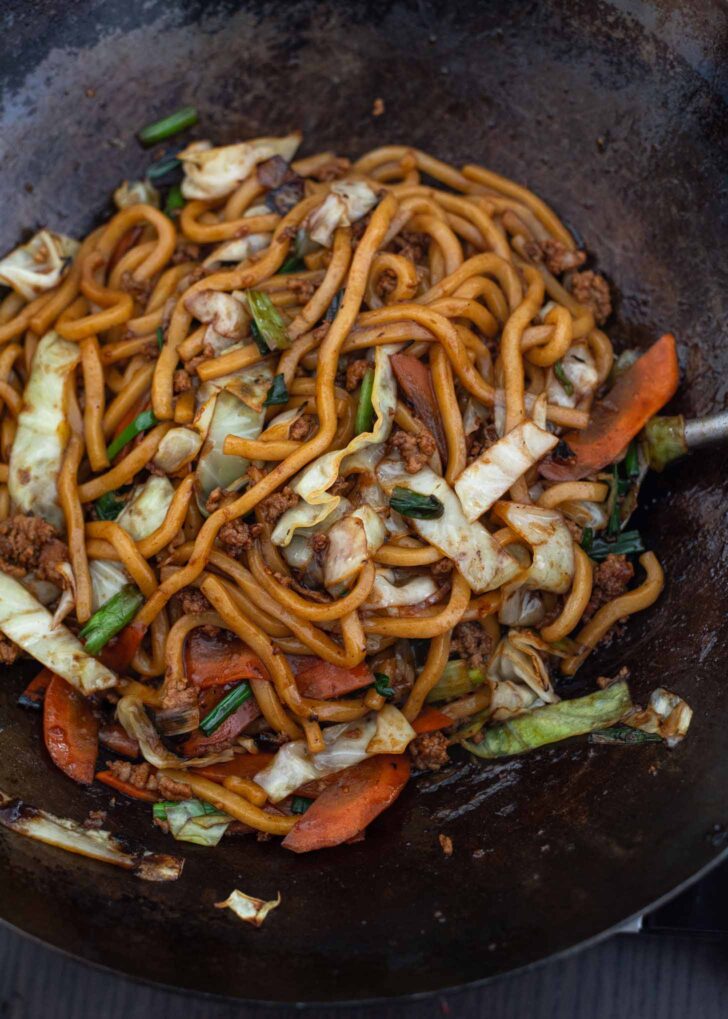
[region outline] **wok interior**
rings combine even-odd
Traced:
[[[118,180],[139,176],[148,160],[133,137],[137,127],[189,101],[200,109],[201,136],[225,142],[302,127],[306,153],[329,147],[353,156],[382,143],[411,143],[455,163],[475,160],[529,185],[577,229],[619,296],[612,336],[626,345],[645,345],[668,327],[677,334],[685,382],[674,409],[696,415],[720,408],[728,363],[719,317],[726,284],[720,268],[726,212],[719,188],[726,171],[726,107],[692,68],[630,15],[630,4],[566,3],[520,4],[298,3],[102,2],[11,3],[12,30],[0,44],[0,126],[4,207],[0,248],[8,251],[27,228],[45,224],[80,236],[101,215]],[[300,858],[242,838],[211,852],[189,846],[183,879],[172,885],[139,884],[123,873],[2,833],[0,837],[1,915],[21,928],[78,955],[150,979],[258,1000],[342,1000],[429,990],[501,973],[596,935],[673,889],[719,853],[728,800],[720,704],[728,657],[724,617],[728,582],[721,566],[727,482],[719,453],[701,455],[652,480],[639,526],[664,563],[668,586],[657,607],[631,620],[626,635],[590,664],[591,675],[629,665],[636,701],[661,684],[684,695],[696,712],[689,739],[673,754],[660,747],[614,748],[571,742],[495,765],[477,763],[417,781],[359,844]],[[23,677],[12,674],[0,686],[0,789],[77,819],[109,802],[107,791],[82,791],[52,767],[41,748],[39,718],[15,707]],[[284,905],[260,931],[248,930],[211,907],[235,887],[268,899],[281,889]],[[148,808],[119,799],[109,812],[109,825],[162,852],[165,838],[151,827]],[[671,4],[640,6],[643,19],[671,29]],[[708,40],[711,4],[690,28]],[[455,853],[446,859],[436,836],[450,834]],[[370,115],[376,97],[385,99],[385,115]]]

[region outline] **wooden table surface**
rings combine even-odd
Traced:
[[[561,961],[542,966],[522,976],[506,978],[480,990],[437,996],[422,1002],[363,1008],[306,1010],[306,1015],[316,1019],[531,1019],[683,1019],[724,1019],[728,1014],[728,943],[665,935],[620,935]],[[183,1014],[185,1019],[279,1019],[297,1014],[295,1009],[245,1008],[229,1003],[144,986],[76,962],[0,926],[0,1019],[172,1019]]]

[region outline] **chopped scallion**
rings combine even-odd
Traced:
[[[304,814],[309,808],[313,802],[313,800],[307,797],[301,796],[294,796],[291,805],[291,810],[293,814]]]
[[[305,269],[305,264],[301,258],[297,255],[293,255],[286,259],[279,269],[277,274],[288,274],[298,272]]]
[[[330,322],[334,320],[341,306],[344,296],[345,291],[342,287],[336,294],[332,300],[324,316],[324,321]]]
[[[141,433],[156,425],[158,422],[153,410],[149,409],[140,413],[111,443],[107,449],[107,455],[109,460],[113,460],[124,447],[129,442]]]
[[[268,350],[284,350],[291,346],[291,341],[287,333],[285,323],[283,319],[267,293],[261,291],[249,290],[247,294],[247,301],[253,319]]]
[[[181,188],[177,183],[170,188],[168,193],[164,211],[169,216],[183,208],[185,204],[185,199],[182,193]]]
[[[119,499],[117,493],[112,491],[104,494],[94,504],[97,518],[102,521],[106,521],[115,520],[124,508],[125,504],[123,500]]]
[[[161,179],[181,167],[181,161],[174,155],[167,155],[162,157],[147,168],[146,175],[149,180],[153,181]]]
[[[86,624],[79,632],[79,636],[84,640],[86,653],[96,656],[102,648],[132,620],[144,601],[144,595],[132,584],[127,584],[115,595],[92,615]]]
[[[651,733],[632,728],[626,725],[616,725],[606,729],[596,730],[590,733],[588,739],[590,743],[600,744],[635,745],[649,743],[662,742],[662,737],[657,733]]]
[[[636,441],[632,440],[627,450],[624,461],[625,472],[628,478],[634,478],[639,476],[640,471],[638,445]]]
[[[390,507],[403,516],[418,519],[439,519],[444,513],[443,503],[433,495],[426,495],[401,487],[396,487],[390,498]]]
[[[374,368],[368,368],[362,380],[355,419],[355,434],[359,434],[371,431],[374,420],[374,411],[372,399],[374,380]]]
[[[390,698],[394,696],[394,690],[391,685],[391,681],[388,675],[383,673],[375,672],[374,675],[374,688],[379,695],[386,698]]]
[[[164,344],[164,334],[163,329],[160,325],[156,330],[156,339],[158,348],[161,352]]]
[[[554,374],[557,379],[568,396],[572,396],[574,392],[574,386],[567,376],[563,365],[561,361],[557,361],[554,365]]]
[[[590,554],[594,538],[594,532],[592,528],[587,526],[583,528],[581,546],[586,553]]]
[[[599,561],[604,559],[610,554],[635,554],[644,552],[645,548],[640,533],[636,530],[620,532],[613,540],[598,538],[594,539],[588,552],[589,556],[594,560]]]
[[[272,382],[263,405],[268,406],[282,405],[287,403],[290,397],[285,382],[285,376],[281,373],[275,375]]]
[[[250,684],[246,681],[241,683],[226,694],[218,703],[202,720],[199,727],[206,736],[210,735],[231,715],[246,701],[252,696]]]
[[[183,107],[170,115],[141,129],[138,134],[139,141],[146,146],[154,145],[196,124],[198,119],[197,109],[193,107]]]

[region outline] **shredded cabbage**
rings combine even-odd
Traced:
[[[138,204],[147,204],[156,208],[160,208],[160,198],[159,193],[149,180],[124,181],[114,192],[113,198],[118,209],[122,210]]]
[[[548,402],[559,406],[574,407],[586,396],[591,395],[597,387],[598,375],[594,358],[588,345],[584,343],[574,343],[559,363],[560,367],[559,372],[567,382],[567,387],[563,385],[552,368],[549,372],[546,391]]]
[[[79,640],[62,623],[54,627],[52,615],[20,582],[0,572],[0,630],[32,657],[66,680],[85,695],[116,686],[118,682],[116,675],[94,658],[87,654]]]
[[[238,186],[254,169],[257,164],[278,155],[289,163],[301,142],[301,132],[296,132],[284,137],[264,137],[236,144],[213,148],[209,141],[194,142],[177,155],[182,162],[185,175],[182,185],[182,193],[186,199],[208,199],[226,196]]]
[[[653,691],[646,709],[635,707],[624,716],[623,720],[626,725],[646,733],[657,733],[664,739],[669,747],[674,747],[686,736],[694,712],[683,698],[661,686]]]
[[[361,469],[361,456],[366,448],[376,445],[379,450],[389,437],[396,405],[397,390],[389,356],[399,348],[397,344],[376,347],[372,402],[376,417],[372,431],[360,433],[342,450],[328,452],[311,463],[297,476],[292,485],[293,490],[301,497],[301,501],[282,515],[272,533],[272,540],[276,545],[287,546],[297,529],[313,527],[327,518],[338,506],[341,497],[329,494],[328,490],[340,476]]]
[[[17,428],[10,455],[8,486],[12,501],[21,512],[40,516],[59,530],[65,530],[65,521],[58,499],[57,480],[69,434],[64,407],[65,388],[69,375],[80,359],[79,345],[65,340],[52,331],[48,333],[40,340],[33,359],[31,371],[23,396],[23,406],[18,418]]]
[[[548,646],[536,635],[528,631],[510,630],[506,637],[502,638],[488,664],[486,674],[489,679],[497,683],[514,681],[525,684],[542,701],[550,703],[559,699],[553,689],[548,672],[538,651]]]
[[[280,891],[275,900],[265,901],[248,895],[235,889],[225,901],[215,903],[215,907],[219,909],[228,908],[242,920],[256,927],[260,927],[270,912],[279,906],[282,901]]]
[[[528,587],[562,594],[569,590],[574,574],[573,538],[562,517],[558,511],[531,505],[503,501],[496,504],[494,512],[502,521],[531,546],[533,558],[523,583]]]
[[[174,495],[174,487],[168,478],[152,475],[143,484],[136,487],[131,497],[117,518],[116,523],[124,529],[136,542],[147,537],[159,528],[165,520]]]
[[[418,605],[433,597],[438,591],[437,585],[430,575],[416,576],[400,586],[394,584],[392,571],[377,568],[374,584],[364,606],[368,610],[379,610],[397,607]]]
[[[362,181],[342,181],[333,182],[329,193],[321,205],[312,212],[308,221],[308,234],[313,241],[326,247],[330,247],[335,230],[340,226],[348,226],[368,213],[379,200],[368,184]]]
[[[43,292],[57,286],[78,252],[80,244],[72,238],[45,230],[41,230],[33,236],[29,242],[20,246],[0,260],[0,284],[8,285],[29,302]]]
[[[227,339],[236,340],[241,339],[247,332],[249,318],[242,302],[238,300],[231,294],[220,291],[208,290],[202,290],[194,293],[185,300],[185,306],[190,313],[202,323],[210,325],[215,333]]]
[[[227,241],[214,250],[205,260],[203,266],[208,267],[227,262],[234,262],[239,263],[249,258],[253,255],[269,246],[273,233],[265,232],[245,236]],[[264,205],[258,205],[250,208],[244,213],[243,218],[248,218],[254,216],[270,214],[270,209]]]
[[[384,490],[390,493],[395,487],[402,486],[423,495],[433,495],[442,503],[444,512],[439,518],[430,520],[410,518],[409,523],[418,534],[452,560],[472,590],[477,593],[483,593],[497,588],[513,578],[519,571],[519,566],[480,523],[467,521],[457,496],[446,482],[427,466],[415,474],[408,474],[400,461],[387,460],[380,464],[376,474]]]
[[[167,474],[174,474],[193,460],[200,450],[203,440],[202,436],[194,429],[186,427],[171,428],[162,438],[154,458],[154,464]]]
[[[331,590],[350,584],[356,577],[366,563],[385,541],[386,530],[382,519],[376,511],[365,505],[356,509],[350,514],[333,525],[327,532],[329,540],[324,561],[324,585]]]
[[[558,443],[557,437],[539,427],[531,421],[524,421],[495,443],[465,469],[455,481],[454,487],[462,505],[466,518],[471,522],[483,515],[524,474]]]
[[[200,758],[181,759],[166,748],[150,719],[141,700],[129,694],[122,697],[117,704],[117,718],[128,735],[138,741],[142,755],[146,761],[159,769],[184,769],[204,766],[231,760],[234,752],[228,749]]]

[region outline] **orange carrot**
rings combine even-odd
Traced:
[[[413,406],[419,417],[435,438],[441,457],[446,461],[447,455],[447,446],[430,370],[419,358],[405,353],[392,355],[390,361],[398,383]]]
[[[307,664],[299,670],[294,668],[296,685],[303,696],[315,699],[323,699],[336,698],[374,683],[374,675],[365,663],[347,669],[317,658],[306,659]]]
[[[94,776],[94,769],[98,752],[98,722],[89,704],[83,696],[61,677],[54,674],[47,688],[44,700],[44,737],[46,746],[54,764],[80,784],[92,784]]]
[[[404,787],[410,775],[409,760],[407,756],[386,754],[371,757],[339,773],[336,780],[322,792],[281,843],[284,847],[299,853],[338,845],[359,835],[373,819],[394,802]]]
[[[543,476],[553,481],[577,480],[597,472],[617,459],[648,421],[669,401],[676,391],[679,383],[679,371],[674,335],[666,333],[620,377],[605,398],[595,405],[587,428],[582,431],[571,431],[563,437],[574,454],[574,459],[564,463],[546,460],[539,469]]]
[[[33,678],[20,696],[18,703],[22,706],[27,707],[40,708],[43,702],[46,691],[54,675],[50,670],[44,668]]]
[[[116,790],[132,798],[148,802],[155,802],[160,799],[160,796],[152,790],[142,789],[122,780],[110,771],[107,770],[96,773],[95,778],[99,781]]]
[[[233,776],[243,778],[253,778],[257,773],[265,768],[273,760],[274,754],[262,752],[257,754],[243,754],[237,755],[230,761],[214,764],[201,768],[195,769],[195,774],[220,783],[224,782],[225,778]]]
[[[414,720],[411,724],[413,728],[418,735],[432,732],[440,730],[454,724],[454,720],[448,715],[434,707],[425,707],[419,715]]]
[[[259,679],[266,680],[270,678],[260,659],[237,637],[227,631],[222,631],[218,634],[210,634],[199,628],[191,632],[186,642],[185,651],[185,664],[187,676],[191,683],[201,688],[226,684],[244,679]]]

